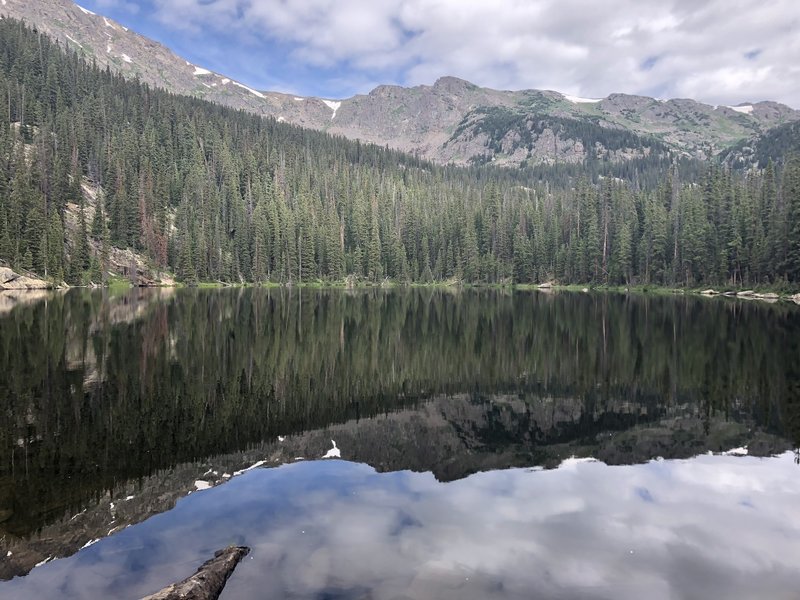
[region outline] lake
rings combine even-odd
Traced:
[[[429,290],[154,289],[115,294],[85,290],[0,298],[0,579],[0,598],[139,598],[189,575],[219,548],[238,543],[252,548],[231,578],[221,598],[796,598],[800,583],[800,308],[792,304],[663,295]]]

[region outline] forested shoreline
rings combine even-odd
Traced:
[[[634,173],[628,181],[609,176],[561,177],[530,179],[523,170],[441,167],[399,152],[308,130],[152,88],[91,65],[16,20],[1,19],[0,28],[0,136],[0,258],[14,268],[32,271],[50,280],[78,285],[106,280],[111,248],[130,249],[143,256],[154,272],[171,272],[184,284],[201,281],[297,283],[341,281],[423,283],[450,281],[478,284],[560,282],[566,284],[696,286],[706,285],[794,287],[800,282],[800,160],[793,156],[758,171],[737,172],[711,163],[704,175],[689,178],[677,167],[663,166],[659,183]]]

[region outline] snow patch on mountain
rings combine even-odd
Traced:
[[[121,59],[128,63],[132,63],[133,62],[131,57],[128,55],[124,53],[120,55]]]
[[[88,15],[95,16],[97,14],[81,6],[76,3],[76,6],[84,13]]]
[[[561,94],[565,99],[573,103],[596,103],[601,101],[603,99],[586,98],[574,96],[566,94]]]
[[[266,97],[264,94],[246,86],[243,84],[237,82],[233,82],[234,84],[235,85],[239,87],[248,91],[254,95],[260,98],[265,99]]]
[[[293,97],[294,101],[303,101],[304,99],[305,98],[299,97]]]
[[[78,46],[82,49],[83,49],[83,47],[80,42],[68,35],[66,35],[67,39],[72,42]]]
[[[208,75],[212,74],[212,72],[206,69],[201,67],[195,66],[194,70],[194,74],[195,76],[202,75]]]
[[[335,119],[336,114],[342,103],[341,101],[325,100],[323,98],[322,102],[330,108],[331,108],[333,112],[331,116],[331,120]]]
[[[740,113],[747,114],[751,114],[753,111],[753,106],[751,105],[743,105],[741,106],[728,106],[730,109]]]
[[[114,30],[117,30],[117,27],[113,24],[105,17],[103,17],[104,24],[108,27]]]

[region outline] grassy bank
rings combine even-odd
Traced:
[[[231,283],[219,281],[203,281],[190,283],[180,282],[166,284],[162,287],[190,287],[200,289],[245,288],[263,288],[267,289],[288,288],[325,290],[364,289],[397,289],[404,288],[458,290],[466,289],[481,290],[528,291],[666,295],[694,295],[706,297],[733,296],[768,300],[777,299],[790,300],[795,299],[800,292],[800,286],[782,285],[744,287],[722,286],[679,287],[652,285],[600,285],[584,283],[562,284],[555,283],[545,284],[516,284],[508,282],[496,283],[465,283],[457,279],[428,282],[401,282],[386,279],[379,282],[351,278],[334,281],[318,280],[299,282],[243,282]],[[114,293],[122,293],[133,287],[128,279],[120,276],[110,276],[105,286]]]

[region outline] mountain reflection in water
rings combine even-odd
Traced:
[[[610,465],[647,464],[617,469],[597,463],[577,465],[576,492],[551,502],[578,502],[612,524],[597,506],[604,492],[587,488],[596,470],[639,479],[658,467],[672,474],[695,462],[647,462],[657,457],[682,459],[743,446],[752,457],[704,457],[724,471],[746,464],[757,482],[777,464],[796,480],[790,457],[800,438],[800,311],[796,306],[684,297],[410,290],[330,291],[247,290],[136,290],[120,296],[78,290],[15,304],[0,316],[0,396],[8,401],[0,416],[0,580],[24,574],[48,559],[61,559],[35,569],[30,576],[0,586],[26,599],[46,580],[55,586],[63,564],[80,565],[137,534],[144,548],[167,543],[148,527],[156,519],[176,519],[201,498],[217,498],[195,518],[230,523],[230,534],[220,545],[237,542],[242,535],[267,537],[293,520],[292,503],[303,501],[302,480],[318,476],[323,483],[307,492],[317,498],[333,493],[410,497],[401,485],[429,485],[430,502],[483,485],[500,486],[483,492],[486,506],[474,507],[474,527],[501,509],[531,520],[546,500],[533,490],[528,506],[503,505],[504,486],[541,486],[552,475],[508,468],[555,467],[572,457],[594,457]],[[459,563],[475,572],[469,579],[510,597],[535,574],[542,595],[558,596],[573,568],[591,584],[584,597],[627,594],[612,580],[602,588],[610,540],[596,542],[597,557],[577,566],[565,559],[561,568],[548,563],[536,552],[518,553],[527,566],[517,578],[494,571],[452,555],[476,543],[491,555],[492,542],[451,539],[409,508],[410,521],[399,529],[432,531],[443,540],[420,564],[397,565],[399,582],[404,568],[440,582],[444,596]],[[93,572],[124,588],[159,582],[159,568],[180,580],[215,549],[210,541],[179,548],[187,563],[162,555],[163,565],[150,564],[126,546],[127,567],[96,565]],[[698,564],[689,548],[691,523],[648,522],[648,512],[629,514],[630,537],[670,530],[662,543],[675,549],[652,582],[658,598],[657,580],[676,586],[675,561],[684,560],[686,578]],[[264,479],[284,501],[271,518],[254,515],[250,529],[234,515],[225,516],[228,491]],[[381,597],[389,572],[373,580],[340,582],[331,570],[318,590],[285,587],[277,597]],[[726,532],[710,530],[710,521],[697,534],[723,549],[719,572],[704,566],[712,590],[734,581]],[[599,526],[561,517],[562,546],[592,544]],[[230,476],[256,463],[274,466],[323,456],[331,450],[335,439],[342,458],[374,469],[347,463],[305,464]],[[639,502],[653,510],[663,497],[656,482],[636,485]],[[742,528],[743,545],[771,554],[770,534],[756,541]],[[398,583],[409,597],[425,597],[424,576],[417,584]],[[781,514],[771,500],[763,500],[764,527]],[[350,505],[357,514],[369,515],[368,506]],[[350,525],[355,538],[367,523]],[[508,552],[498,537],[497,556]],[[706,506],[696,497],[698,519]],[[776,546],[785,535],[775,528]],[[359,489],[360,476],[372,483]]]

